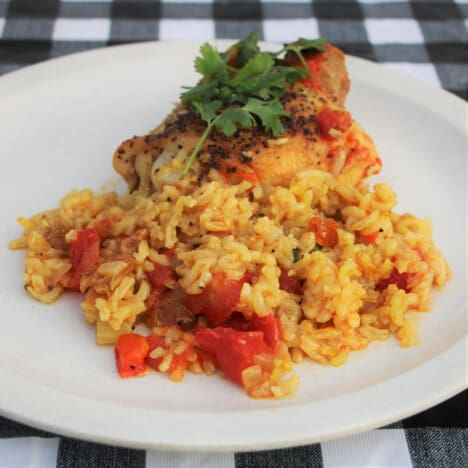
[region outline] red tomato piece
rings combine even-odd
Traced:
[[[145,361],[149,351],[149,346],[146,337],[133,333],[129,333],[127,334],[123,334],[118,337],[118,342],[115,351],[116,364],[118,372],[121,377],[127,377],[136,376],[143,373],[146,370]]]
[[[224,272],[214,274],[210,283],[204,288],[200,294],[195,295],[187,294],[187,304],[191,311],[196,314],[202,314],[214,325],[219,325],[227,320],[227,319],[234,311],[240,300],[240,293],[245,279],[235,280],[228,279]]]
[[[377,239],[379,233],[377,230],[376,232],[369,234],[361,234],[361,237],[368,243],[375,243]]]
[[[282,334],[282,330],[281,325],[278,319],[271,315],[263,317],[255,316],[252,317],[252,322],[253,330],[257,330],[263,332],[265,344],[272,350],[275,351],[278,344],[281,339]]]
[[[340,226],[336,221],[331,218],[312,217],[309,223],[308,227],[310,231],[314,233],[316,238],[316,242],[320,245],[324,247],[333,247],[337,244],[338,240],[338,235],[337,230]]]
[[[328,137],[330,129],[335,129],[344,132],[350,128],[352,124],[352,121],[350,113],[346,111],[337,110],[333,110],[328,108],[323,108],[317,116],[316,121],[319,127],[320,131],[323,136]]]
[[[154,262],[154,270],[147,272],[147,276],[156,291],[160,293],[164,292],[167,288],[177,280],[176,274],[172,266],[162,265]]]
[[[237,331],[252,331],[253,329],[252,321],[246,318],[242,313],[238,312],[234,312],[222,325],[222,327],[227,328],[231,328]]]
[[[261,331],[264,335],[264,341],[269,348],[274,351],[281,338],[282,333],[280,321],[272,315],[261,317],[254,315],[249,319],[245,318],[242,313],[234,313],[222,326],[226,328],[231,328],[237,331]]]
[[[247,368],[255,364],[254,357],[259,354],[264,354],[270,351],[265,343],[263,332],[257,331],[237,331],[227,328],[218,327],[213,329],[201,329],[195,333],[195,338],[196,342],[201,349],[211,355],[215,358],[219,367],[226,377],[242,386],[242,371]]]
[[[380,280],[376,286],[376,290],[381,291],[385,290],[390,284],[394,284],[400,289],[402,289],[409,293],[410,290],[408,286],[408,273],[399,273],[395,267],[388,277]]]
[[[324,62],[324,53],[318,53],[305,60],[309,69],[312,79],[306,78],[301,82],[305,85],[310,88],[316,89],[326,95],[327,93],[325,88],[321,84],[319,79],[316,79],[319,75]],[[302,65],[299,61],[295,66],[302,67]]]
[[[281,273],[279,279],[280,289],[290,293],[297,294],[302,294],[302,287],[298,279],[293,276],[289,276],[287,270],[281,269]]]
[[[99,263],[100,253],[99,254],[100,238],[97,229],[93,228],[85,229],[77,232],[77,238],[70,244],[69,255],[72,265],[71,276],[68,281],[67,285],[67,289],[78,291],[80,290],[80,281],[83,275],[88,271],[97,267]]]
[[[146,358],[146,364],[154,370],[159,371],[159,367],[164,357],[155,358],[151,358],[149,355],[153,350],[159,347],[166,349],[168,347],[163,338],[155,334],[151,334],[146,337],[149,349],[148,350],[148,354]]]

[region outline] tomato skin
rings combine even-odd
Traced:
[[[309,231],[313,232],[316,238],[316,242],[320,245],[324,247],[334,247],[338,242],[338,235],[337,230],[340,226],[336,221],[331,218],[312,217],[309,222],[308,227]]]
[[[224,272],[214,274],[211,281],[203,290],[200,294],[195,295],[187,294],[187,304],[190,310],[196,314],[203,314],[214,326],[219,325],[226,321],[229,316],[233,313],[240,300],[240,295],[242,287],[244,283],[244,279],[236,280],[229,279]]]
[[[77,231],[77,238],[71,242],[69,250],[69,255],[72,265],[71,276],[68,281],[66,287],[71,290],[79,291],[81,278],[86,272],[97,267],[99,263],[100,255],[99,251],[100,243],[100,237],[97,229],[93,228]]]
[[[281,339],[282,335],[282,329],[279,320],[271,315],[263,317],[253,316],[252,321],[253,330],[257,330],[263,332],[265,344],[271,349],[269,350],[275,351]]]
[[[166,290],[168,286],[174,283],[177,279],[176,274],[172,266],[162,265],[154,262],[154,266],[153,270],[146,272],[146,274],[153,287],[156,292],[162,293]]]
[[[290,293],[297,294],[302,294],[302,287],[298,279],[293,276],[289,276],[287,270],[281,269],[281,273],[279,279],[280,289]]]
[[[376,290],[381,291],[385,290],[390,284],[395,284],[399,288],[408,292],[411,290],[408,286],[408,273],[399,273],[395,267],[388,277],[380,280],[376,286]]]
[[[119,374],[122,378],[136,376],[141,374],[146,370],[145,360],[149,352],[149,346],[145,336],[134,333],[127,333],[119,336],[117,345],[115,351],[116,365]]]
[[[350,113],[346,111],[337,110],[333,110],[328,108],[323,108],[319,113],[316,118],[316,122],[319,127],[321,134],[325,137],[330,137],[329,133],[331,129],[335,129],[344,132],[350,128],[352,124],[352,121]]]
[[[270,351],[264,340],[264,334],[260,331],[236,331],[229,328],[218,327],[213,329],[204,329],[198,330],[195,334],[195,341],[200,348],[215,358],[219,367],[227,378],[243,386],[242,375],[243,370],[255,364],[255,355],[269,353]]]
[[[237,331],[259,331],[263,332],[265,344],[274,352],[282,336],[282,329],[279,320],[272,315],[261,317],[254,315],[249,319],[245,318],[241,313],[234,313],[222,326],[226,328],[231,328]]]

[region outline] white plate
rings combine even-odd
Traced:
[[[153,447],[169,449],[245,450],[296,445],[342,436],[389,423],[429,407],[461,391],[466,385],[466,104],[448,93],[397,75],[371,63],[355,58],[347,59],[353,84],[347,105],[377,143],[385,166],[377,180],[387,181],[399,194],[399,210],[432,217],[436,241],[452,266],[454,277],[442,291],[434,294],[434,311],[420,316],[420,346],[402,351],[394,339],[370,346],[367,351],[354,353],[346,366],[337,369],[308,364],[298,367],[302,384],[294,397],[283,401],[257,401],[249,399],[241,389],[217,377],[188,375],[183,383],[175,384],[157,373],[141,379],[120,380],[115,371],[112,349],[95,347],[93,330],[82,321],[78,297],[65,297],[53,306],[44,306],[28,298],[22,286],[23,252],[7,251],[7,242],[22,232],[14,220],[57,205],[61,196],[74,187],[99,189],[102,185],[115,183],[111,162],[113,150],[124,139],[154,127],[170,110],[183,84],[194,83],[197,78],[191,66],[199,45],[174,43],[146,43],[87,52],[34,66],[0,78],[0,160],[3,175],[0,190],[1,223],[0,228],[0,410],[5,416],[59,433],[100,442],[137,447]]]

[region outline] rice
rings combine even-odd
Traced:
[[[250,274],[252,280],[243,283],[237,308],[246,318],[275,316],[282,325],[281,343],[270,357],[259,356],[256,363],[243,371],[243,381],[249,395],[255,398],[284,398],[297,388],[298,378],[292,372],[294,363],[309,359],[323,365],[341,366],[345,364],[351,351],[365,349],[371,342],[395,336],[403,348],[414,345],[418,340],[413,313],[430,309],[432,286],[442,286],[450,277],[450,267],[432,241],[430,221],[406,213],[400,215],[393,211],[397,202],[394,192],[386,184],[376,184],[373,188],[349,175],[337,175],[313,169],[298,173],[287,186],[253,186],[245,181],[236,185],[226,184],[213,169],[196,185],[190,177],[150,195],[136,192],[120,197],[115,193],[96,194],[89,190],[73,191],[64,197],[59,208],[18,220],[25,231],[22,237],[11,242],[10,249],[26,249],[24,280],[28,294],[44,303],[54,302],[66,290],[72,267],[68,246],[82,229],[95,228],[101,237],[99,263],[81,277],[80,288],[85,295],[82,307],[84,320],[96,326],[98,342],[115,342],[120,333],[126,333],[142,321],[154,288],[147,276],[158,265],[170,265],[166,251],[172,250],[177,281],[168,288],[180,287],[187,294],[196,295],[210,284],[215,274],[223,272],[229,280],[238,281]],[[167,373],[173,381],[182,381],[185,371],[210,374],[216,371],[217,361],[198,347],[192,331],[184,331],[176,324],[167,327],[156,326],[150,331],[164,340],[148,356],[158,362],[157,371]],[[336,245],[322,248],[308,225],[313,217],[334,219],[338,224]],[[284,290],[282,274],[301,284],[301,292]],[[195,328],[209,325],[203,315],[197,315]]]

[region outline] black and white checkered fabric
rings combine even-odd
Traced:
[[[307,0],[286,1],[168,0],[84,0],[0,0],[0,75],[57,56],[109,45],[148,40],[207,40],[217,38],[239,38],[254,30],[266,41],[286,42],[301,36],[310,37],[323,36],[347,53],[382,63],[386,66],[452,92],[463,98],[468,99],[468,51],[467,46],[468,0],[444,1],[363,0],[359,1]],[[33,467],[176,467],[181,466],[254,468],[259,467],[458,467],[468,466],[467,396],[465,392],[434,408],[390,426],[342,439],[301,447],[250,453],[178,453],[150,450],[146,451],[106,446],[47,433],[0,417],[0,468]]]
[[[122,43],[151,40],[203,40],[217,38],[238,38],[256,29],[264,40],[280,42],[294,40],[299,36],[310,37],[324,36],[347,53],[379,62],[467,98],[468,72],[467,30],[468,4],[466,0],[443,1],[353,0],[338,1],[330,0],[263,1],[195,0],[188,2],[177,0],[105,0],[95,1],[61,0],[0,0],[0,74],[49,58],[93,48]]]

